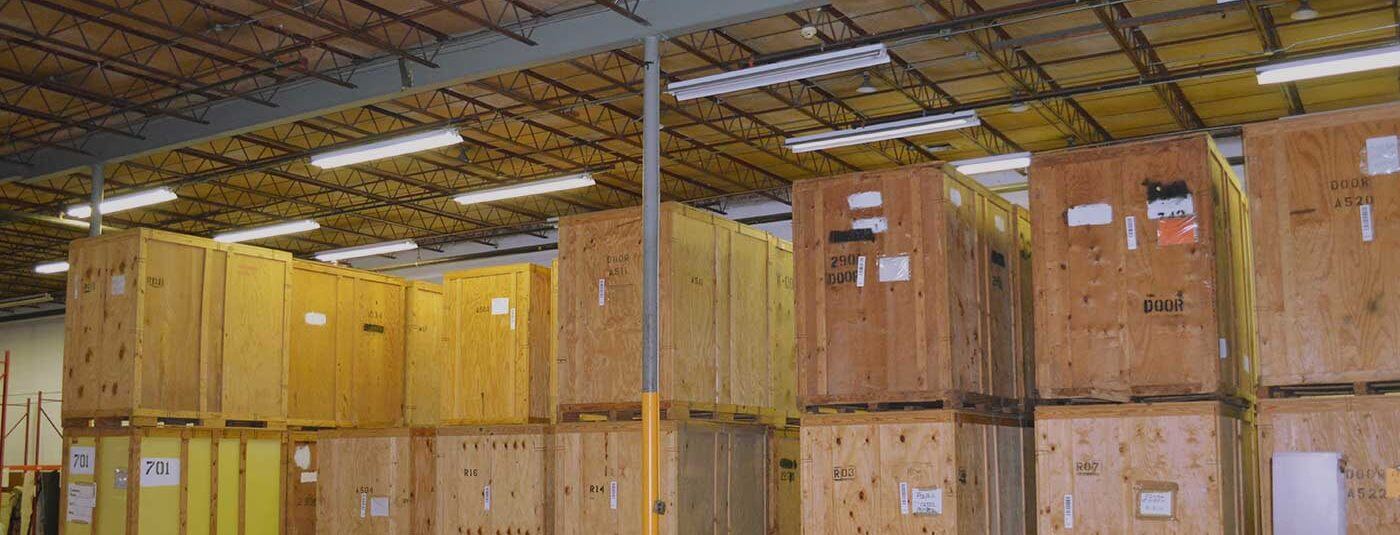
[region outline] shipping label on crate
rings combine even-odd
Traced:
[[[1098,226],[1111,224],[1113,217],[1113,207],[1106,203],[1096,203],[1075,206],[1068,209],[1066,213],[1066,220],[1069,227],[1084,226]]]
[[[1152,520],[1174,520],[1175,500],[1178,488],[1177,484],[1169,482],[1145,481],[1135,485],[1136,491],[1136,513],[1138,518]]]
[[[142,458],[139,479],[141,487],[156,487],[179,486],[181,479],[181,469],[180,458]]]
[[[1062,521],[1064,529],[1072,529],[1074,526],[1074,500],[1072,494],[1064,494],[1062,502]]]
[[[609,499],[610,509],[615,510],[618,508],[618,484],[616,480],[609,481]]]
[[[94,475],[95,446],[70,446],[69,453],[68,471],[70,475]]]
[[[909,486],[907,482],[900,482],[898,485],[899,498],[900,504],[900,511],[901,515],[906,515],[910,514],[909,491]]]
[[[1138,250],[1138,236],[1136,218],[1135,216],[1126,216],[1124,219],[1125,224],[1126,240],[1128,250]]]
[[[868,191],[852,194],[847,197],[848,206],[852,211],[873,208],[881,206],[883,202],[881,191]]]
[[[483,503],[483,507],[484,511],[491,511],[492,505],[492,490],[490,485],[484,485],[482,491]]]
[[[1363,242],[1372,242],[1374,239],[1374,225],[1372,217],[1372,207],[1369,203],[1359,206],[1361,221],[1361,237]]]
[[[510,309],[510,300],[506,297],[498,297],[496,298],[492,298],[490,304],[490,314],[494,316],[497,315],[504,315],[508,313]]]
[[[1376,175],[1400,172],[1400,139],[1396,135],[1375,137],[1367,139],[1364,153],[1365,170],[1368,175]]]
[[[126,290],[126,276],[123,274],[112,276],[110,280],[110,293],[114,296],[120,296],[125,294]]]
[[[911,491],[911,506],[912,514],[917,515],[932,516],[941,515],[943,510],[943,489],[939,488],[913,488]]]
[[[96,503],[96,487],[94,483],[86,482],[77,482],[68,484],[67,493],[67,510],[66,521],[70,523],[85,524],[92,524],[92,513]]]
[[[374,496],[369,501],[369,513],[371,517],[386,517],[390,516],[390,498],[386,496]]]

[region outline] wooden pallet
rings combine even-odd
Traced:
[[[836,401],[812,403],[806,403],[805,412],[815,414],[863,412],[882,412],[948,409],[976,410],[985,412],[1014,414],[1029,411],[1033,405],[1028,401],[976,393],[958,392],[948,392],[940,399],[913,401],[904,400],[894,401],[860,401],[840,402]]]
[[[216,417],[163,416],[147,415],[129,416],[77,417],[63,418],[64,428],[113,428],[130,427],[137,428],[160,427],[186,427],[209,428],[284,430],[288,428],[287,422],[282,420],[245,420]]]
[[[1172,394],[1150,395],[1106,396],[1094,396],[1051,398],[1037,399],[1034,405],[1050,406],[1097,405],[1192,402],[1197,401],[1216,401],[1243,408],[1250,406],[1251,402],[1245,399],[1220,393],[1209,393],[1205,394]]]
[[[1275,399],[1305,397],[1332,396],[1351,396],[1382,395],[1396,393],[1400,393],[1400,379],[1384,381],[1287,385],[1261,386],[1257,389],[1258,397],[1262,399]]]
[[[722,404],[704,403],[662,402],[661,407],[662,419],[678,421],[691,420],[700,420],[733,423],[757,423],[775,426],[797,426],[800,419],[797,415],[767,408]],[[559,421],[567,423],[597,421],[637,421],[642,419],[642,409],[640,403],[603,403],[599,404],[562,404],[559,409]]]

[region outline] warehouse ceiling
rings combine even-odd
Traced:
[[[579,33],[574,24],[613,24],[639,36],[683,23],[658,0],[577,2],[534,0],[13,0],[0,2],[0,163],[10,174],[0,183],[0,299],[49,292],[62,300],[64,276],[33,274],[34,263],[63,258],[69,241],[87,234],[84,227],[58,218],[64,206],[87,200],[90,182],[84,163],[106,160],[107,195],[159,186],[173,187],[180,200],[106,216],[113,228],[145,226],[198,235],[290,219],[317,219],[321,230],[256,242],[299,254],[408,237],[428,246],[547,231],[556,216],[639,204],[641,168],[641,52],[639,43],[545,62],[552,46]],[[667,34],[662,46],[663,79],[674,81],[861,43],[885,42],[896,58],[887,66],[684,102],[663,96],[663,194],[666,199],[720,207],[741,198],[786,199],[793,180],[935,160],[953,160],[1026,150],[1041,151],[1181,131],[1218,129],[1291,115],[1396,100],[1400,83],[1395,69],[1275,86],[1258,86],[1252,68],[1270,62],[1396,43],[1400,10],[1394,0],[1313,1],[1316,18],[1293,21],[1296,2],[1185,0],[848,0],[705,30]],[[968,109],[980,111],[982,127],[801,155],[782,149],[783,138],[884,120]],[[467,140],[461,145],[331,170],[309,166],[309,154],[446,125],[456,127]],[[588,189],[468,206],[451,201],[460,192],[588,169],[599,181]],[[527,69],[474,72],[519,53]],[[267,115],[293,118],[219,131]],[[465,67],[453,53],[492,52]],[[391,77],[398,87],[367,84],[370,76]]]

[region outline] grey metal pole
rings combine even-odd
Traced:
[[[660,178],[659,170],[660,148],[660,73],[658,36],[645,37],[643,160],[643,317],[642,386],[643,426],[643,514],[642,535],[659,535],[659,515],[664,514],[664,504],[660,495],[660,406],[658,389],[659,353],[659,327]]]
[[[101,163],[91,165],[91,181],[92,189],[90,202],[91,210],[91,215],[89,219],[89,235],[95,237],[100,235],[102,231],[102,215],[101,206],[104,196],[104,169]]]

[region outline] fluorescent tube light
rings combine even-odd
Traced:
[[[171,189],[162,187],[154,189],[115,196],[103,199],[101,203],[102,214],[109,214],[139,207],[167,202],[179,198]],[[90,202],[67,207],[66,214],[71,217],[78,218],[89,218],[92,213]]]
[[[68,271],[70,267],[69,263],[66,261],[56,261],[54,262],[41,263],[35,266],[34,271],[40,274],[53,274],[62,273]]]
[[[456,202],[463,204],[472,204],[567,190],[591,186],[596,183],[590,172],[514,185],[500,187],[465,193],[455,198]]]
[[[4,309],[41,304],[52,302],[54,300],[51,294],[47,293],[39,293],[30,295],[12,298],[4,300],[0,300],[0,309]]]
[[[1269,65],[1257,68],[1257,80],[1259,84],[1269,84],[1282,83],[1365,71],[1400,66],[1400,45],[1333,55]]]
[[[429,131],[332,151],[312,156],[309,163],[319,168],[328,169],[447,146],[461,143],[463,139],[458,131],[454,128],[450,129]]]
[[[1026,152],[1016,153],[956,161],[951,162],[958,172],[969,175],[1013,170],[1027,168],[1031,163],[1031,152]]]
[[[227,243],[235,243],[314,230],[321,227],[315,220],[300,220],[232,231],[218,234],[213,237],[215,241]]]
[[[805,152],[866,143],[981,125],[976,112],[968,111],[889,122],[795,138],[790,138],[785,141],[785,146],[794,152]]]
[[[666,91],[681,101],[759,87],[890,63],[888,51],[884,44],[871,45],[777,62],[669,84]]]
[[[316,259],[323,262],[333,262],[348,259],[380,255],[417,249],[419,245],[412,240],[401,240],[325,251],[315,255]]]

